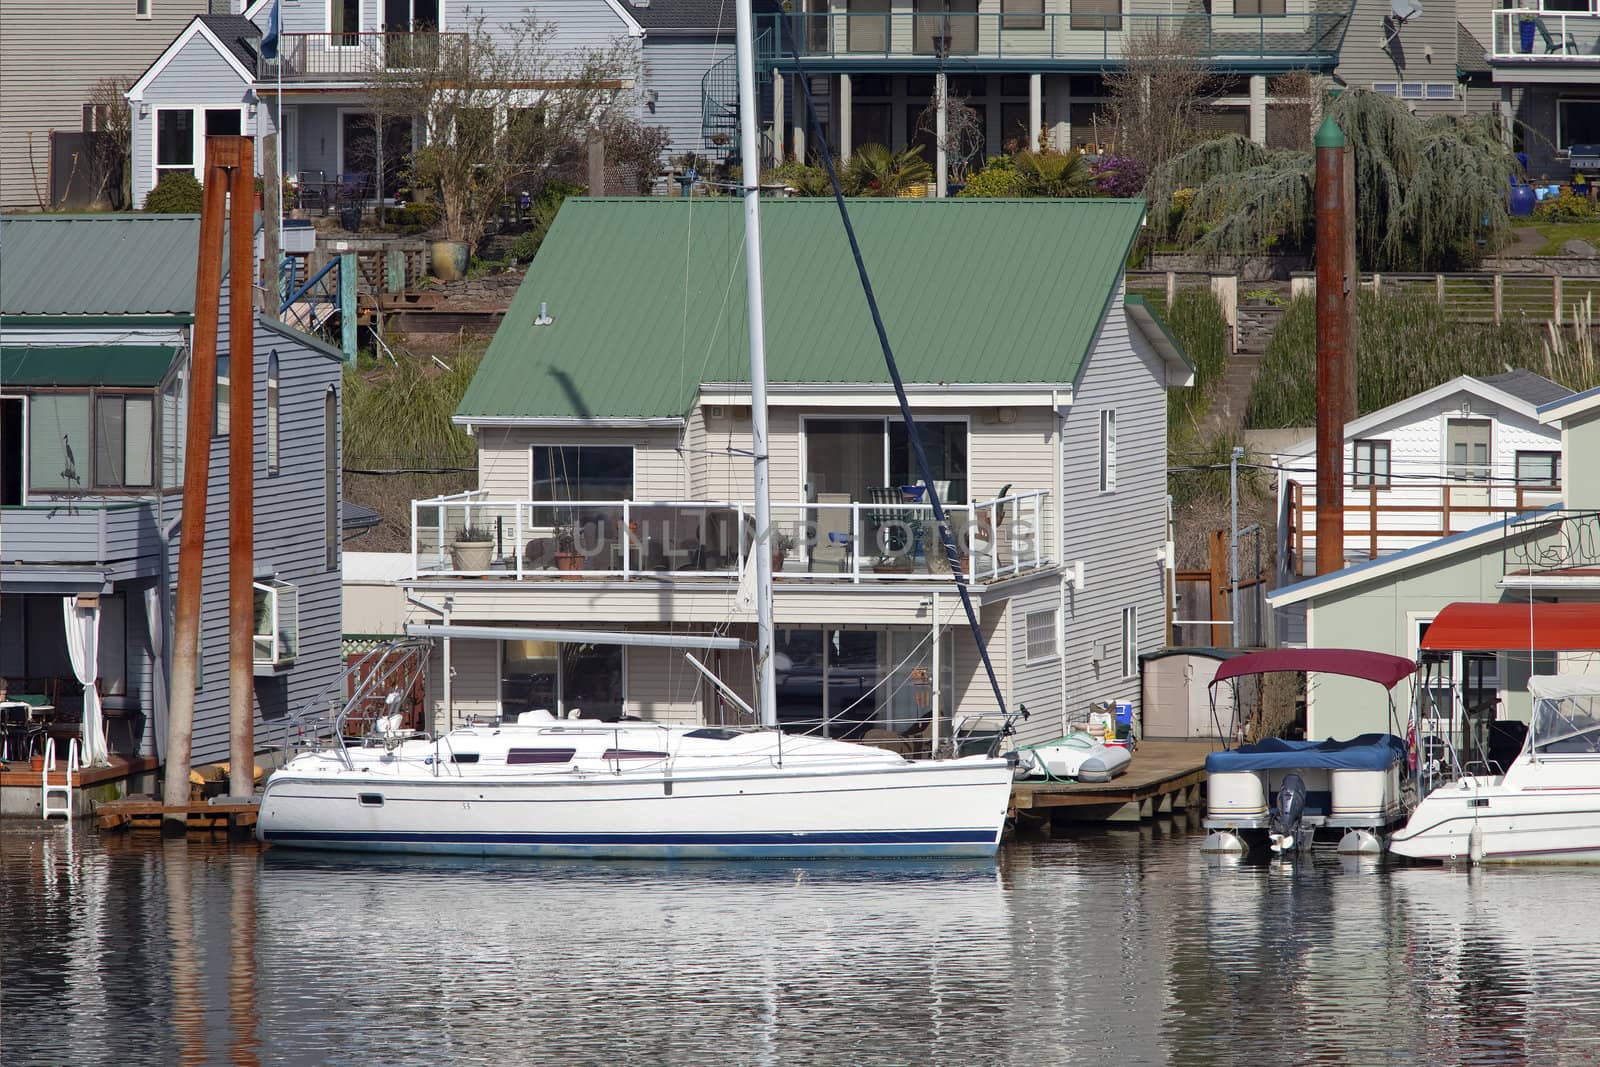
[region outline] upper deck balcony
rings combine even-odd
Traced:
[[[439,60],[440,53],[448,49],[465,47],[469,37],[466,33],[385,31],[349,33],[283,33],[280,42],[280,61],[260,58],[258,74],[263,81],[277,80],[281,61],[283,82],[334,82],[363,83],[384,72],[434,66]]]
[[[1496,10],[1490,13],[1491,24],[1489,57],[1493,65],[1519,69],[1541,67],[1579,71],[1600,66],[1600,0],[1524,0],[1518,8]]]
[[[518,580],[661,581],[738,581],[745,576],[755,532],[752,503],[721,501],[508,501],[474,492],[413,502],[412,571],[420,578],[495,577]],[[954,579],[938,543],[932,507],[896,490],[891,501],[867,503],[846,500],[772,504],[774,573],[785,581],[860,584]],[[946,509],[967,579],[991,581],[1051,566],[1042,534],[1049,492],[1032,490]]]
[[[765,52],[760,63],[769,67],[793,61],[796,48],[804,65],[819,70],[935,70],[942,62],[948,69],[1096,70],[1106,62],[1118,60],[1140,40],[1155,35],[1184,41],[1212,62],[1237,69],[1330,68],[1336,63],[1353,6],[1348,0],[1264,0],[1258,8],[1266,14],[1236,14],[1225,1],[1184,11],[1180,5],[1150,4],[1143,0],[1075,0],[1070,10],[1023,13],[980,10],[974,0],[951,0],[948,10],[931,13],[896,3],[897,10],[817,12],[758,16],[758,37]]]
[[[1600,589],[1600,511],[1546,507],[1533,513],[1520,516],[1506,526],[1502,543],[1503,585],[1514,587],[1557,589]]]
[[[12,577],[11,568],[29,566],[56,567],[99,566],[116,568],[120,577],[157,573],[162,547],[153,500],[95,500],[71,499],[21,506],[7,506],[0,510],[0,561]]]

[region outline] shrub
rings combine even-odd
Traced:
[[[1590,220],[1600,214],[1592,200],[1585,196],[1569,193],[1563,193],[1556,197],[1540,202],[1534,212],[1534,218],[1542,222],[1569,222]]]
[[[969,174],[967,182],[958,195],[964,197],[1001,198],[1019,196],[1023,180],[1016,168],[1013,157],[1007,154],[988,158],[981,169]]]
[[[143,210],[150,213],[171,214],[197,214],[202,210],[203,194],[201,183],[188,171],[166,171],[147,196]]]
[[[438,224],[442,216],[441,208],[435,203],[409,203],[404,206],[390,210],[386,213],[388,221],[398,230],[418,232],[427,230]]]
[[[1132,198],[1140,195],[1148,176],[1148,168],[1141,161],[1128,157],[1111,155],[1103,157],[1092,165],[1090,171],[1093,176],[1097,193],[1103,196],[1121,198]]]

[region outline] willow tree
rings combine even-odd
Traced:
[[[1396,99],[1360,90],[1348,90],[1326,105],[1355,154],[1357,251],[1362,267],[1373,270],[1439,270],[1475,266],[1485,253],[1503,243],[1508,231],[1505,203],[1508,180],[1516,164],[1491,118],[1440,116],[1420,120]],[[1152,221],[1163,235],[1205,255],[1235,255],[1307,247],[1314,228],[1314,153],[1268,149],[1236,135],[1197,144],[1154,172],[1146,191],[1151,204],[1160,205]]]

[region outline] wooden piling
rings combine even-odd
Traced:
[[[1346,301],[1355,295],[1345,293],[1346,265],[1344,246],[1347,230],[1343,189],[1345,138],[1331,116],[1326,117],[1316,136],[1316,326],[1317,348],[1316,393],[1317,574],[1326,574],[1344,568],[1343,509],[1343,443],[1347,384],[1345,373],[1348,326]]]
[[[254,273],[253,148],[250,138],[238,137],[230,177],[230,269],[229,568],[229,625],[230,795],[246,798],[254,793],[254,755],[253,732],[254,704],[254,579],[253,520],[254,477],[253,284]]]

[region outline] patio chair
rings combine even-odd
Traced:
[[[337,182],[337,197],[340,206],[364,207],[368,194],[371,175],[370,172],[350,172],[339,175]]]
[[[874,543],[881,555],[903,555],[911,545],[913,511],[902,506],[905,501],[906,493],[899,487],[868,487],[869,501],[873,505],[866,514],[873,529]]]
[[[1534,18],[1534,22],[1543,44],[1547,55],[1559,52],[1565,54],[1581,54],[1581,48],[1574,38],[1569,34],[1564,34],[1564,40],[1558,42],[1550,32],[1542,18]]]
[[[1002,502],[985,511],[979,511],[974,540],[984,542],[991,546],[995,545],[996,531],[1003,527],[1006,516],[1006,504]],[[1009,495],[1013,483],[1006,483],[996,495],[996,499],[1002,499]]]

